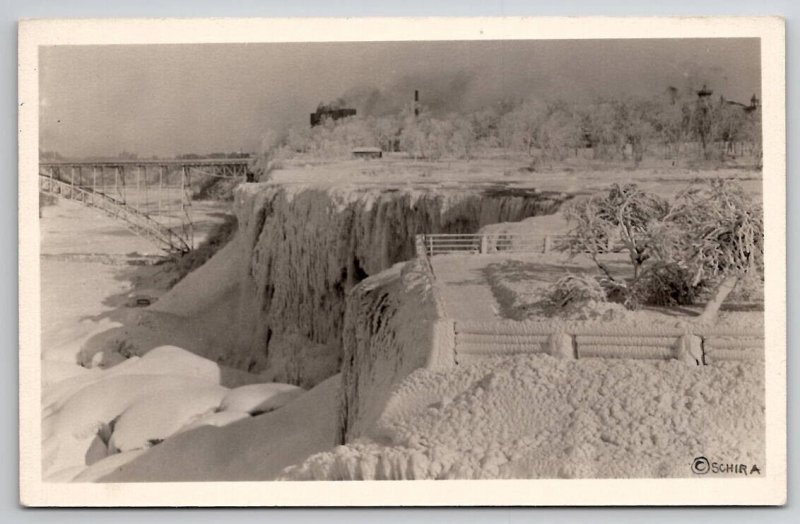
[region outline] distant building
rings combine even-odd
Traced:
[[[707,88],[708,87],[704,84],[701,90],[698,91],[697,94],[700,99],[710,97],[713,93],[713,91]]]
[[[356,109],[350,108],[342,108],[327,106],[321,104],[317,108],[315,112],[310,114],[310,125],[313,127],[322,124],[326,119],[336,120],[356,115]]]
[[[358,148],[354,148],[352,151],[353,156],[356,158],[373,159],[377,159],[382,158],[382,149],[375,147],[362,147]]]

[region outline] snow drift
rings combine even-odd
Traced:
[[[395,388],[380,419],[360,437],[345,445],[313,456],[299,466],[286,469],[282,478],[300,480],[535,478],[690,477],[692,458],[703,455],[725,463],[757,465],[764,475],[764,385],[763,362],[722,363],[717,366],[690,367],[676,361],[565,360],[546,355],[530,355],[460,366],[444,371],[418,369]]]
[[[225,368],[183,349],[171,346],[162,346],[154,349],[142,357],[133,357],[107,370],[84,370],[79,373],[51,373],[42,397],[43,476],[48,480],[70,480],[89,466],[102,461],[107,457],[148,448],[186,428],[205,424],[221,425],[250,415],[231,411],[225,416],[213,417],[227,396],[264,380],[259,376]],[[274,409],[289,401],[292,397],[277,398],[276,391],[288,392],[296,387],[283,384],[257,384],[261,410]],[[237,388],[230,391],[225,385]]]
[[[311,455],[332,448],[334,441],[336,414],[336,394],[341,380],[337,374],[277,410],[255,417],[251,417],[219,427],[208,425],[182,432],[143,453],[131,456],[126,461],[114,455],[92,466],[78,480],[96,479],[111,482],[216,481],[274,480],[284,468],[301,462]]]

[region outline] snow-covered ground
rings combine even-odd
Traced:
[[[224,273],[213,275],[215,264],[209,264],[206,273],[217,286],[184,282],[152,311],[129,307],[139,282],[153,276],[154,267],[66,260],[44,256],[41,260],[42,292],[42,428],[43,474],[45,481],[97,481],[130,463],[135,472],[143,463],[148,477],[185,477],[201,470],[193,438],[205,438],[207,428],[237,428],[240,441],[252,441],[251,452],[261,460],[241,456],[240,467],[229,472],[233,478],[270,478],[283,468],[333,444],[337,379],[331,379],[312,400],[305,400],[305,390],[286,384],[269,383],[267,378],[230,368],[192,353],[193,345],[204,343],[199,310],[211,307],[225,295],[230,279],[224,253],[215,261]],[[68,202],[44,208],[42,223],[42,254],[149,254],[154,248],[97,211]],[[153,463],[150,453],[180,434],[187,447],[174,454],[183,465],[157,457]],[[209,465],[197,479],[210,478],[221,466],[223,442],[215,442]],[[148,289],[146,295],[157,297],[164,289]],[[236,446],[230,452],[238,454],[244,447]],[[182,347],[170,345],[178,339]],[[307,428],[311,436],[302,436]],[[272,431],[273,438],[263,438]]]
[[[763,463],[763,363],[758,361],[692,368],[676,362],[567,361],[544,355],[486,361],[445,370],[424,369],[429,348],[423,347],[441,309],[409,264],[382,271],[396,261],[391,242],[415,229],[394,227],[409,222],[405,203],[365,201],[353,215],[362,224],[357,234],[341,239],[341,230],[319,235],[318,227],[341,227],[341,201],[319,206],[323,193],[272,201],[255,184],[242,192],[252,212],[229,245],[170,290],[147,289],[158,301],[146,309],[128,307],[142,281],[158,284],[157,268],[42,259],[43,456],[46,481],[131,481],[404,478],[687,476],[692,457],[705,453],[723,460]],[[489,265],[509,260],[490,256],[434,261],[445,311],[451,318],[502,318],[525,295],[527,276],[510,287],[523,291],[511,299],[497,290],[512,280],[494,277]],[[73,245],[118,254],[144,250],[128,232],[112,223],[101,226],[95,211],[71,205],[44,210],[43,252],[73,253]],[[323,327],[332,340],[361,340],[355,365],[375,374],[346,392],[330,366],[331,347],[310,343]],[[358,439],[334,449],[341,423],[340,399],[352,393],[363,402]],[[343,313],[345,292],[364,271],[372,275],[361,288],[368,291],[359,297],[372,313],[359,319]],[[310,391],[272,382],[276,370],[264,369],[265,341],[273,340],[271,363],[284,376],[314,376]],[[305,176],[334,185],[352,165],[312,168]],[[284,315],[309,329],[272,332]],[[279,224],[264,221],[276,205],[286,208]],[[243,336],[252,338],[249,354],[234,344]],[[264,328],[265,304],[270,306],[271,329]],[[414,183],[427,184],[425,165]],[[538,187],[537,173],[526,173],[530,185]],[[292,175],[290,170],[276,172],[276,180]],[[421,212],[420,224],[437,221]],[[557,229],[558,223],[539,223],[545,229]],[[246,292],[259,300],[238,300]],[[436,184],[450,184],[445,175]],[[373,169],[364,161],[359,169]]]
[[[476,158],[468,160],[436,161],[412,160],[406,157],[390,154],[379,160],[366,160],[352,159],[335,161],[300,158],[286,161],[285,168],[274,171],[271,175],[272,181],[285,185],[298,184],[335,187],[350,184],[361,186],[384,186],[388,184],[399,186],[462,188],[466,185],[478,186],[482,185],[535,188],[540,190],[573,193],[590,193],[604,189],[613,183],[636,183],[644,189],[654,191],[666,196],[678,192],[698,178],[732,178],[740,182],[749,192],[760,195],[762,191],[762,176],[760,171],[745,168],[691,169],[665,166],[641,166],[633,171],[630,165],[622,163],[616,166],[584,162],[533,171],[528,170],[531,160],[527,155],[503,153],[492,158]]]
[[[736,464],[756,464],[764,473],[764,387],[763,362],[690,367],[677,361],[563,360],[545,354],[496,359],[443,371],[416,370],[394,392],[383,415],[370,433],[344,446],[312,456],[300,466],[288,469],[282,478],[300,480],[535,478],[645,477],[690,477],[692,459],[701,455]]]

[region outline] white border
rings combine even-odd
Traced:
[[[716,17],[712,18],[563,18],[513,18],[214,19],[38,20],[19,23],[19,155],[20,447],[20,494],[23,504],[41,506],[260,506],[489,505],[772,505],[786,502],[786,326],[785,91],[784,24],[781,18]],[[372,482],[285,482],[86,484],[58,484],[41,482],[39,267],[39,239],[37,195],[38,135],[38,45],[183,43],[557,39],[630,38],[684,38],[761,37],[764,150],[764,189],[767,269],[765,321],[766,345],[767,463],[766,478],[703,479],[611,479]]]

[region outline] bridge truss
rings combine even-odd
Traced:
[[[134,232],[155,242],[166,251],[184,253],[194,248],[194,224],[191,210],[193,199],[221,178],[237,181],[253,181],[253,176],[249,169],[249,158],[220,159],[133,160],[71,161],[44,161],[39,164],[40,190],[94,207],[123,222]]]

